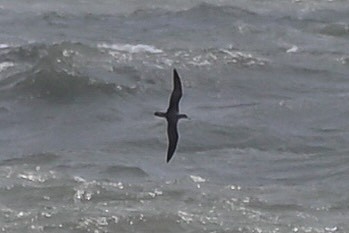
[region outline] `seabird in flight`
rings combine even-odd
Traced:
[[[169,162],[173,156],[174,153],[177,145],[178,140],[178,136],[177,123],[179,119],[184,118],[188,118],[187,115],[183,114],[179,114],[179,102],[182,96],[182,88],[180,78],[175,68],[173,71],[173,77],[174,87],[170,98],[169,105],[169,106],[166,112],[155,112],[155,116],[166,118],[168,125],[167,127],[168,141],[167,162]]]

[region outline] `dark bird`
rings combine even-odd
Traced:
[[[166,112],[155,112],[155,116],[166,118],[168,125],[167,127],[168,141],[167,162],[169,162],[173,156],[174,153],[177,145],[178,139],[178,135],[177,124],[179,119],[184,118],[188,118],[187,115],[183,114],[179,114],[179,102],[182,96],[182,87],[180,78],[175,68],[173,71],[173,76],[174,88],[171,95],[169,103],[169,106]]]

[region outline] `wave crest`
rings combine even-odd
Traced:
[[[135,45],[129,44],[111,44],[101,43],[97,45],[99,49],[100,48],[105,49],[110,49],[124,52],[133,53],[140,53],[144,52],[158,54],[156,53],[160,53],[164,52],[162,50],[150,45],[139,44]]]
[[[40,69],[35,71],[22,81],[16,85],[16,89],[29,93],[30,93],[31,97],[46,98],[58,100],[69,100],[73,99],[78,96],[92,94],[95,92],[108,93],[113,93],[116,89],[116,84],[101,83],[93,82],[87,77],[82,76],[68,73],[63,71],[59,71],[48,69]]]
[[[14,66],[18,69],[17,72],[11,72],[8,76],[0,80],[0,89],[28,96],[31,98],[40,98],[52,101],[70,101],[80,97],[94,97],[101,94],[105,95],[118,94],[125,92],[129,92],[136,88],[134,82],[138,81],[133,70],[130,73],[122,74],[115,73],[115,66],[108,64],[111,68],[105,67],[108,60],[101,55],[99,50],[82,44],[76,43],[63,42],[58,44],[48,45],[40,45],[36,44],[17,47],[10,50],[6,53],[7,60],[15,60],[17,63],[11,63],[11,67]],[[126,81],[132,75],[132,81],[125,82],[117,76],[125,76]],[[4,65],[9,63],[0,63]],[[103,57],[106,61],[102,61]]]

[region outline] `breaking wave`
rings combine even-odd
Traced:
[[[98,49],[78,43],[64,42],[52,45],[34,44],[10,48],[6,48],[6,52],[4,61],[0,63],[0,71],[3,75],[0,81],[0,89],[6,91],[30,97],[56,101],[68,101],[73,100],[79,97],[93,97],[100,94],[104,95],[117,94],[130,91],[137,88],[131,80],[127,83],[122,81],[128,77],[118,77],[128,75],[128,73],[119,75],[116,71],[122,68],[108,64],[108,60],[101,61],[96,58],[101,55]],[[135,76],[131,69],[129,69],[132,76]],[[137,81],[137,78],[132,80]]]

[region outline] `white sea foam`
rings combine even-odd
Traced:
[[[9,68],[14,66],[14,63],[10,62],[4,62],[0,63],[0,72],[1,72]]]
[[[87,181],[81,177],[77,176],[74,176],[74,180],[77,182],[81,183],[85,183]]]
[[[4,49],[10,47],[8,44],[0,44],[0,49]]]
[[[135,45],[129,44],[111,44],[101,43],[97,45],[99,47],[97,48],[102,48],[115,50],[124,52],[133,53],[145,53],[143,52],[151,53],[155,53],[153,54],[159,53],[163,53],[163,51],[162,50],[150,45],[139,44]]]
[[[205,60],[206,61],[198,62],[193,62],[189,61],[188,63],[195,66],[209,66],[211,63],[209,61]]]
[[[291,47],[291,48],[286,51],[286,53],[294,53],[298,51],[298,47],[294,45]]]
[[[264,65],[267,63],[267,59],[259,57],[255,56],[257,55],[252,55],[252,54],[239,51],[231,51],[227,49],[221,49],[220,52],[227,55],[223,57],[226,60],[233,63],[240,63],[245,64],[249,66],[256,65]]]
[[[190,178],[196,183],[201,183],[206,182],[206,179],[203,178],[199,176],[190,175]]]
[[[46,181],[46,178],[39,174],[35,174],[34,172],[25,172],[27,173],[22,173],[18,174],[19,179],[20,178],[34,182],[37,182],[42,183]]]
[[[184,221],[188,224],[192,222],[193,220],[193,216],[195,215],[182,211],[179,210],[178,212],[178,216]]]

